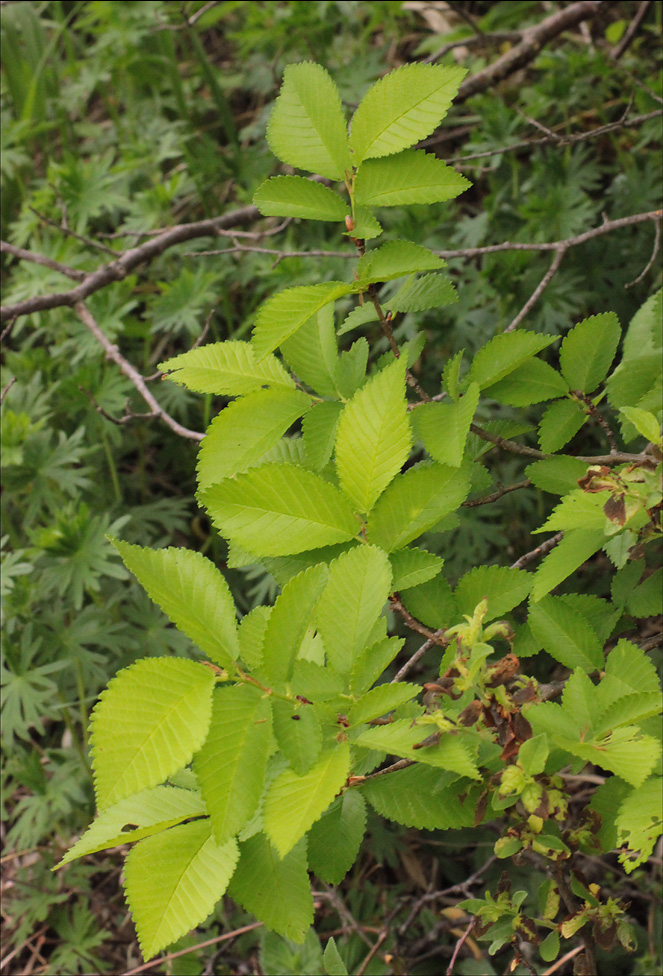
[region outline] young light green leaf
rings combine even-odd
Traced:
[[[456,829],[473,825],[475,804],[468,795],[467,781],[458,783],[459,777],[457,773],[448,772],[418,763],[405,769],[371,780],[360,787],[362,793],[379,815],[403,825],[427,830],[444,829]],[[464,804],[458,797],[465,794]]]
[[[395,313],[404,312],[415,312],[443,306],[448,304],[455,303],[458,299],[455,287],[450,279],[437,273],[425,274],[420,278],[410,278],[389,301],[385,303],[385,308]]]
[[[556,336],[541,335],[532,332],[518,331],[494,336],[475,356],[467,378],[468,383],[477,382],[482,390],[492,386],[517,369],[539,352],[556,340]]]
[[[387,555],[372,544],[355,547],[337,558],[329,567],[329,582],[321,598],[316,611],[316,620],[330,664],[338,672],[346,672],[351,669],[357,656],[366,646],[373,627],[385,604],[391,587],[391,569]]]
[[[344,743],[327,750],[306,774],[300,775],[289,769],[278,775],[268,790],[264,807],[264,822],[266,832],[282,858],[286,856],[320,816],[345,784],[350,765],[350,750],[348,744]]]
[[[360,258],[356,270],[356,281],[353,290],[362,292],[371,282],[385,282],[418,272],[439,270],[445,266],[446,262],[427,248],[404,240],[388,242],[368,252]]]
[[[283,162],[335,180],[342,180],[352,169],[352,162],[348,146],[347,129],[337,87],[323,66],[310,62],[289,65],[285,68],[282,86],[267,127],[267,139],[273,153]]]
[[[464,351],[462,348],[450,359],[446,362],[442,372],[441,380],[443,389],[449,394],[453,400],[458,400],[458,394],[459,377]]]
[[[454,403],[426,403],[414,412],[414,423],[416,432],[423,442],[426,449],[433,459],[441,463],[457,468],[461,466],[468,434],[479,402],[479,387],[477,383],[471,383],[463,397]]]
[[[549,752],[549,746],[546,733],[542,733],[522,743],[518,753],[518,763],[527,774],[531,776],[541,775],[544,771]]]
[[[186,765],[202,745],[208,732],[212,710],[212,694],[215,678],[211,669],[192,661],[172,658],[150,658],[137,662],[118,673],[102,694],[92,714],[91,729],[92,760],[98,809],[102,811],[126,797],[157,785]]]
[[[274,295],[261,305],[256,316],[252,341],[253,349],[258,365],[276,348],[295,333],[313,316],[323,308],[340,297],[354,290],[354,286],[338,281],[328,281],[311,285],[289,288]]]
[[[446,515],[458,508],[469,492],[470,484],[468,472],[434,463],[423,462],[409,469],[386,489],[371,512],[368,520],[367,533],[369,540],[389,552],[403,547],[434,526]]]
[[[310,623],[311,617],[329,578],[329,571],[323,562],[301,572],[288,581],[274,605],[266,630],[263,643],[262,667],[269,681],[281,683],[290,679],[295,659]]]
[[[588,672],[603,668],[604,662],[601,643],[592,627],[579,613],[566,605],[561,598],[547,595],[538,602],[530,604],[529,623],[534,636],[541,642],[545,650],[556,660],[568,668],[580,668]]]
[[[576,756],[601,768],[612,772],[636,788],[642,785],[654,768],[661,754],[661,742],[649,735],[643,734],[637,726],[621,726],[593,739],[578,741],[567,739],[560,735],[554,735],[553,740],[556,745]]]
[[[562,374],[572,390],[588,394],[594,391],[601,381],[605,379],[615,354],[621,335],[621,329],[616,315],[612,311],[589,317],[576,325],[565,337],[560,348],[560,363]]]
[[[660,444],[661,440],[661,427],[655,415],[650,411],[641,409],[637,407],[627,407],[620,407],[620,412],[630,421],[638,432],[649,441],[654,444]]]
[[[368,240],[373,239],[381,235],[382,228],[370,209],[359,205],[355,205],[353,217],[354,225],[353,229],[345,231],[345,235],[353,239]]]
[[[253,202],[264,216],[281,216],[319,220],[342,220],[349,212],[349,208],[345,201],[335,192],[319,183],[299,176],[276,176],[265,181],[254,194]]]
[[[649,858],[663,829],[663,781],[660,776],[654,776],[625,797],[620,806],[616,820],[619,846],[628,845],[628,853],[620,855],[620,860],[628,874]]]
[[[412,443],[405,396],[405,364],[400,358],[370,379],[345,407],[339,421],[336,445],[336,466],[341,487],[360,512],[369,512],[381,494],[400,469],[407,458]]]
[[[353,695],[358,696],[364,695],[374,683],[382,674],[403,647],[404,638],[390,637],[392,638],[384,638],[369,646],[358,656],[352,668],[350,682],[350,689]]]
[[[308,836],[308,855],[309,867],[319,878],[330,884],[339,884],[356,859],[366,826],[366,809],[364,800],[357,790],[352,789],[345,792],[334,800],[332,804],[314,824]]]
[[[229,666],[239,655],[235,609],[233,599],[225,579],[216,567],[200,553],[181,548],[154,550],[115,540],[111,540],[129,570],[135,575],[150,597],[185,634],[212,660],[223,667]]]
[[[303,840],[281,859],[264,833],[258,833],[240,844],[241,855],[229,889],[230,896],[247,911],[254,915],[275,932],[298,943],[303,942],[314,917],[314,907],[307,867],[306,844]]]
[[[354,745],[380,751],[451,771],[472,779],[481,779],[468,744],[458,736],[443,735],[437,743],[421,745],[429,736],[436,733],[436,725],[413,725],[411,719],[400,719],[388,725],[370,728],[360,734],[354,741]]]
[[[288,701],[274,699],[273,705],[274,731],[278,745],[291,768],[299,775],[305,774],[318,759],[322,748],[322,731],[317,713],[311,705],[296,705]]]
[[[605,504],[605,498],[598,493],[588,493],[579,489],[575,489],[564,496],[543,525],[535,533],[572,529],[595,529],[603,532],[608,523],[603,508]]]
[[[257,362],[254,349],[251,343],[235,340],[230,340],[201,347],[171,358],[159,364],[158,368],[169,374],[167,378],[196,392],[230,396],[243,395],[267,386],[288,390],[296,388],[294,381],[274,355],[266,356]]]
[[[258,668],[262,660],[264,637],[272,607],[256,606],[241,619],[238,632],[241,661],[250,668]]]
[[[329,461],[333,452],[339,418],[344,405],[338,401],[322,401],[315,404],[305,417],[302,426],[303,437],[309,465],[315,471],[321,471]]]
[[[513,406],[526,406],[559,397],[568,394],[569,388],[558,372],[542,360],[534,358],[512,371],[508,376],[484,390],[485,396]]]
[[[493,566],[480,566],[473,569],[464,575],[458,584],[455,593],[455,598],[459,614],[472,615],[479,602],[484,599],[488,600],[487,612],[484,618],[485,622],[502,616],[526,599],[530,591],[532,583],[530,574],[522,570]]]
[[[133,916],[143,957],[149,959],[206,919],[226,889],[238,859],[239,851],[234,839],[220,846],[212,839],[209,820],[203,819],[180,825],[140,841],[128,854],[124,869],[126,897]]]
[[[228,477],[245,471],[252,466],[275,444],[294,422],[312,406],[310,396],[295,390],[268,389],[255,392],[229,404],[212,421],[200,446],[197,469],[199,489],[203,489]]]
[[[271,714],[269,701],[263,697],[258,689],[244,685],[220,687],[214,692],[211,724],[206,741],[194,758],[194,768],[211,820],[213,837],[220,846],[244,828],[257,809],[264,785],[265,773],[271,742]]]
[[[334,379],[340,396],[349,399],[356,393],[365,382],[369,348],[365,338],[361,337],[354,342],[349,350],[343,351],[338,357]]]
[[[390,712],[416,697],[420,690],[417,686],[403,682],[381,684],[370,690],[351,706],[348,716],[351,725],[359,725],[369,722]]]
[[[211,487],[202,494],[202,499],[214,523],[223,533],[259,555],[288,555],[352,539],[360,526],[349,502],[336,488],[312,472],[295,465],[281,464],[267,464]]]
[[[206,813],[205,805],[199,793],[192,790],[178,788],[171,786],[160,786],[140,792],[122,800],[100,813],[78,842],[74,844],[57,865],[58,869],[74,859],[102,850],[133,842],[172,826],[186,819]]]
[[[372,302],[364,302],[364,305],[360,304],[350,311],[343,321],[337,332],[337,336],[341,336],[353,330],[369,323],[378,321],[378,314]]]
[[[569,442],[581,428],[589,417],[584,410],[576,401],[569,399],[564,399],[555,402],[546,408],[539,426],[539,442],[541,450],[547,453],[553,453],[557,451]]]
[[[334,376],[336,368],[338,351],[334,328],[334,307],[330,303],[317,312],[293,335],[282,344],[283,355],[298,379],[309,385],[321,396],[337,397],[337,392]]]
[[[605,542],[605,535],[603,530],[575,528],[565,532],[564,537],[544,559],[537,570],[532,591],[532,601],[535,603],[539,601],[562,581],[566,579],[600,549]]]
[[[398,206],[431,203],[453,199],[473,184],[434,155],[421,150],[406,150],[391,158],[369,159],[360,164],[355,180],[355,203],[373,206]]]
[[[311,701],[321,702],[336,698],[345,690],[345,683],[342,676],[328,668],[307,659],[298,659],[295,663],[291,682],[292,694],[300,695]]]
[[[398,592],[411,588],[427,581],[438,575],[444,562],[439,556],[417,548],[405,548],[391,553],[389,558],[391,563],[393,576],[392,590]]]
[[[365,159],[392,155],[410,147],[430,135],[446,114],[466,72],[463,68],[413,63],[403,66],[390,73],[369,89],[352,117],[350,143],[353,153],[354,166],[358,166]]]

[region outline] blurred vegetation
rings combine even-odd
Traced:
[[[194,497],[195,445],[156,419],[133,417],[147,410],[137,391],[70,307],[60,307],[11,319],[3,331],[2,402],[2,750],[5,973],[125,972],[140,960],[114,860],[99,854],[54,875],[49,870],[94,814],[87,750],[88,712],[111,675],[140,656],[192,655],[192,647],[129,577],[106,540],[108,532],[144,546],[183,545],[205,552],[225,569],[226,548],[196,507]],[[442,53],[441,63],[462,63],[474,75],[518,41],[513,36],[567,5],[514,0],[457,3],[331,2],[166,2],[162,0],[32,0],[2,5],[2,240],[87,273],[166,227],[216,216],[250,203],[255,188],[277,169],[265,141],[265,124],[286,64],[310,58],[326,66],[351,107],[374,80],[401,63]],[[511,242],[538,243],[570,239],[602,223],[661,207],[660,116],[630,123],[661,108],[661,5],[610,1],[592,18],[553,39],[525,68],[455,106],[428,145],[473,180],[473,188],[454,203],[389,211],[387,235],[450,251]],[[277,288],[341,277],[345,260],[264,253],[348,249],[344,238],[330,239],[328,226],[257,220],[234,230],[181,243],[89,297],[88,305],[104,334],[143,375],[151,378],[158,362],[201,341],[246,337],[259,303]],[[383,952],[405,951],[413,974],[440,973],[458,937],[453,907],[468,891],[451,891],[442,914],[423,903],[407,926],[408,913],[426,891],[456,886],[485,864],[491,829],[442,833],[398,830],[373,816],[368,847],[336,896],[321,889],[317,928],[321,934],[343,934],[358,968],[389,916],[394,930],[361,972],[394,973]],[[429,337],[418,380],[436,386],[447,358],[463,347],[472,353],[514,319],[550,267],[550,251],[511,250],[449,261],[460,302],[399,323],[396,338]],[[649,220],[573,246],[526,319],[527,328],[562,333],[586,315],[614,309],[624,326],[660,282],[660,263],[652,258],[656,226]],[[473,566],[517,557],[538,543],[529,535],[550,506],[547,495],[513,492],[488,509],[470,507],[445,537],[446,570],[456,579]],[[258,929],[154,968],[183,973],[322,973],[318,943],[296,947]],[[661,859],[626,880],[614,863],[597,865],[601,882],[629,901],[640,941],[634,957],[610,955],[611,974],[650,974],[661,966],[660,910],[655,897]],[[6,305],[72,287],[58,270],[4,253],[2,272]],[[149,386],[165,410],[183,426],[201,432],[221,405],[155,379]],[[245,610],[275,596],[273,577],[255,568],[226,570],[237,604]],[[208,922],[174,948],[185,948],[252,921],[227,899]],[[498,972],[480,951],[469,939],[471,954],[456,965],[457,974]],[[518,481],[519,465],[507,455],[497,465],[498,482]],[[543,881],[526,866],[512,870],[530,893]],[[647,10],[623,53],[618,49],[642,5]],[[480,422],[513,420],[510,408],[497,407]],[[481,876],[480,892],[500,875],[494,864]],[[587,582],[588,591],[602,596],[600,572]],[[385,352],[384,340],[374,338],[373,353]]]

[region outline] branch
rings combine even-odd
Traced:
[[[191,430],[181,425],[168,414],[163,409],[147,387],[144,379],[132,365],[121,355],[117,346],[113,344],[103,332],[88,309],[83,302],[78,302],[74,307],[77,315],[106,351],[106,355],[118,365],[122,373],[127,376],[141,395],[151,408],[153,415],[161,418],[174,432],[183,437],[198,441],[202,440],[205,435]]]
[[[522,569],[531,562],[550,551],[560,542],[563,537],[564,532],[559,532],[531,551],[523,555],[510,566],[511,569]]]
[[[391,683],[399,682],[423,656],[429,650],[433,647],[441,645],[439,639],[446,633],[441,629],[434,632],[428,640],[424,642],[404,664],[391,680]]]
[[[534,60],[546,43],[550,41],[567,29],[595,16],[600,8],[600,0],[579,0],[560,11],[556,12],[538,24],[523,31],[522,41],[488,66],[463,82],[454,101],[457,104],[476,94],[489,88],[493,89],[497,83]]]
[[[70,267],[43,255],[15,246],[4,241],[0,241],[0,252],[8,253],[17,258],[41,265],[49,268],[71,279],[79,282],[83,281],[87,277],[87,273]]]
[[[514,331],[528,313],[534,306],[556,273],[560,266],[567,249],[566,247],[560,247],[555,253],[555,255],[548,270],[534,291],[520,311],[504,331],[507,333]]]
[[[217,230],[257,220],[261,216],[256,206],[251,205],[213,218],[176,226],[165,231],[141,245],[120,253],[116,259],[86,276],[84,281],[71,291],[34,297],[0,309],[0,322],[15,317],[62,306],[74,307],[77,303],[85,301],[90,295],[113,282],[122,280],[137,267],[152,260],[169,248],[186,241],[205,236],[216,236]]]
[[[547,459],[557,456],[553,454],[547,454],[539,450],[522,445],[515,441],[492,434],[475,424],[470,424],[470,430],[482,439],[506,450],[514,454],[534,458],[540,460]],[[637,454],[622,452],[616,452],[608,455],[592,456],[576,456],[578,460],[585,462],[589,465],[598,464],[639,463],[652,458],[644,452]]]
[[[140,966],[122,974],[122,976],[135,976],[146,971],[171,960],[207,947],[213,945],[233,939],[243,934],[262,927],[264,922],[255,922],[225,934],[168,954],[161,957],[155,958]]]
[[[466,507],[471,508],[494,502],[505,495],[511,492],[531,485],[530,479],[526,479],[521,482],[506,486],[502,486],[489,495],[479,499],[471,501],[466,501],[462,503],[462,507]]]
[[[636,13],[620,41],[610,53],[612,58],[616,61],[620,59],[632,42],[651,4],[651,0],[643,0]]]

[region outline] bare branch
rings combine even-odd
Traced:
[[[440,629],[434,632],[430,638],[422,644],[404,664],[392,679],[390,683],[395,683],[400,681],[424,655],[430,649],[435,646],[439,646],[439,638],[443,637],[445,631]]]
[[[462,503],[462,507],[466,507],[471,508],[494,502],[508,493],[530,486],[531,482],[528,478],[520,482],[505,486],[501,486],[495,491],[489,495],[479,499],[471,501],[466,501]]]
[[[264,922],[255,922],[211,939],[196,944],[160,957],[155,958],[140,966],[122,974],[122,976],[136,976],[168,961],[213,945],[228,941],[248,932],[262,927]]]
[[[520,311],[504,331],[507,333],[514,331],[534,306],[553,278],[560,266],[567,249],[561,246],[555,253],[554,257],[548,270],[534,291]]]
[[[520,444],[515,441],[501,437],[487,431],[475,424],[470,424],[470,430],[482,439],[502,448],[512,453],[541,460],[556,456]],[[623,452],[616,452],[608,455],[590,456],[576,456],[578,460],[591,464],[641,463],[652,458],[645,453],[635,454]]]
[[[564,532],[558,532],[557,534],[546,541],[533,550],[523,555],[510,566],[511,569],[522,569],[531,562],[550,551],[560,542],[563,537]]]
[[[43,255],[13,245],[4,241],[0,241],[0,252],[8,253],[17,258],[47,267],[73,280],[81,282],[87,277],[87,273],[70,267]]]
[[[610,53],[612,58],[616,61],[620,59],[632,42],[651,4],[651,0],[643,0],[620,41],[613,49]]]
[[[183,437],[193,440],[200,441],[205,435],[185,428],[164,411],[147,387],[144,379],[132,365],[121,355],[117,346],[113,344],[103,332],[83,302],[78,302],[74,307],[77,315],[95,337],[105,350],[107,357],[113,360],[119,367],[122,373],[130,379],[134,386],[152,409],[154,415],[160,417],[174,432]]]
[[[628,289],[641,281],[652,267],[659,251],[661,236],[661,221],[659,220],[655,222],[655,238],[652,253],[649,261],[641,273],[632,281],[623,286]]]

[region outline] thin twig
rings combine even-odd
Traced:
[[[90,238],[80,234],[70,229],[66,223],[58,223],[30,206],[27,208],[38,217],[43,222],[55,228],[63,234],[99,251],[106,253],[115,257],[117,252],[98,242]]]
[[[643,0],[623,36],[610,53],[611,58],[616,61],[620,59],[632,42],[651,4],[651,0]]]
[[[456,943],[450,963],[446,971],[446,976],[452,976],[454,967],[459,953],[463,945],[470,935],[477,922],[477,918],[475,915],[471,920],[465,931]]]
[[[0,241],[0,251],[6,253],[23,260],[47,267],[73,280],[80,282],[87,278],[87,273],[70,267],[48,257],[23,248],[17,247],[5,241]]]
[[[207,256],[218,256],[226,254],[245,253],[258,253],[276,256],[279,262],[284,259],[294,257],[326,257],[350,259],[354,259],[355,255],[351,252],[328,251],[319,249],[300,251],[284,251],[256,246],[236,244],[235,246],[222,249],[184,252],[182,256],[193,258]]]
[[[482,439],[506,450],[514,454],[541,460],[548,459],[555,456],[521,444],[517,442],[491,433],[475,424],[470,424],[470,430]],[[589,456],[576,456],[576,459],[585,462],[589,465],[597,464],[640,463],[652,459],[646,453],[634,454],[623,452],[618,452],[607,455]]]
[[[138,372],[121,354],[117,346],[111,342],[101,329],[88,309],[82,301],[75,304],[75,312],[106,351],[106,355],[118,365],[122,373],[130,379],[134,386],[152,409],[154,415],[160,417],[174,432],[183,437],[193,440],[200,441],[205,435],[189,429],[181,425],[163,409],[147,387],[144,379]]]
[[[0,394],[0,404],[3,402],[5,398],[9,391],[16,381],[16,377],[14,375],[8,382],[2,390]]]
[[[560,542],[563,537],[563,532],[558,532],[557,534],[529,552],[523,555],[510,566],[511,569],[521,569],[536,559],[546,554],[550,551]]]
[[[632,287],[641,281],[646,275],[653,265],[659,251],[661,236],[661,220],[655,222],[655,238],[651,256],[647,264],[643,270],[635,279],[624,286],[627,289]]]
[[[216,937],[186,948],[154,959],[140,966],[122,974],[122,976],[136,976],[139,974],[171,960],[201,949],[233,939],[241,935],[262,927],[264,923],[260,922],[256,922],[242,927],[221,936]]]
[[[441,646],[446,646],[449,642],[444,636],[444,631],[434,631],[427,627],[414,617],[406,608],[401,601],[397,593],[393,593],[389,598],[390,607],[399,613],[408,627],[424,636],[428,639]]]
[[[462,503],[462,507],[466,507],[471,508],[494,502],[509,493],[530,486],[531,482],[528,478],[520,482],[506,486],[502,486],[491,494],[482,498],[472,501],[466,501]]]
[[[574,958],[584,949],[584,946],[580,945],[566,953],[561,957],[550,967],[543,972],[540,976],[551,976],[565,965],[566,962]]]
[[[399,682],[425,654],[429,650],[435,646],[439,646],[438,638],[444,635],[445,631],[441,629],[434,632],[432,636],[420,646],[404,664],[392,679],[391,683]]]
[[[523,31],[498,31],[488,34],[478,34],[443,45],[438,51],[424,59],[422,63],[432,63],[456,48],[463,47],[470,49],[491,45],[498,45],[507,42],[517,42],[522,39]]]
[[[333,887],[323,882],[325,891],[319,893],[326,898],[333,907],[340,919],[344,922],[348,929],[357,934],[366,945],[371,949],[372,943],[359,924],[345,905],[342,899]]]
[[[534,306],[547,287],[559,268],[567,249],[561,246],[555,253],[554,257],[548,270],[522,308],[512,321],[504,331],[507,333],[514,331]]]
[[[387,774],[406,768],[415,764],[417,760],[401,759],[389,766],[367,775],[360,780],[356,785],[360,785],[368,781]]]
[[[618,450],[617,444],[611,428],[596,406],[593,402],[590,396],[578,390],[571,391],[574,396],[585,404],[587,411],[604,433],[609,443],[611,450],[611,454],[616,454]]]

